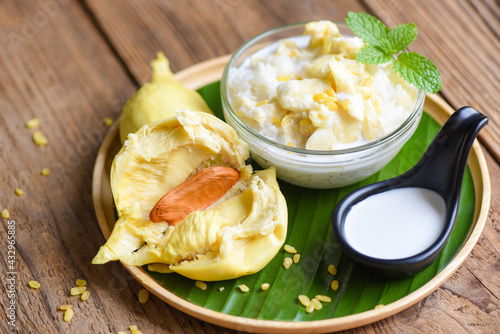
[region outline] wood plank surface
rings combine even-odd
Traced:
[[[311,1],[220,0],[208,1],[127,1],[105,0],[88,0],[86,3],[121,58],[139,83],[143,83],[149,80],[151,72],[149,63],[161,49],[170,61],[172,70],[175,72],[204,60],[232,53],[245,42],[262,32],[285,24],[327,18],[336,21],[342,21],[348,11],[359,11],[364,8],[354,1],[345,0],[330,2],[321,0]]]
[[[486,153],[492,181],[492,202],[488,220],[480,240],[465,263],[444,285],[422,301],[393,317],[345,333],[494,333],[500,331],[500,165],[500,124],[498,91],[500,87],[500,8],[494,0],[477,1],[469,0],[417,1],[375,0],[366,1],[232,0],[189,1],[75,0],[0,1],[0,143],[1,188],[0,209],[8,208],[12,218],[2,220],[1,241],[0,333],[116,333],[135,323],[143,333],[237,333],[190,317],[153,297],[145,304],[137,302],[137,292],[142,288],[117,262],[95,267],[89,263],[104,241],[94,214],[91,193],[92,169],[97,151],[107,130],[102,121],[104,117],[116,118],[127,98],[150,77],[149,63],[158,50],[164,50],[175,72],[204,60],[233,52],[243,43],[260,32],[288,23],[319,19],[342,21],[348,11],[365,11],[375,14],[391,27],[399,23],[416,22],[420,35],[410,48],[432,58],[443,74],[443,96],[454,108],[469,104],[488,115],[492,120],[481,136],[490,153]],[[78,278],[87,280],[91,296],[84,302],[67,294]],[[9,264],[7,240],[15,224],[15,261]],[[72,305],[76,314],[69,324],[63,321],[63,313],[57,309],[64,304]],[[31,135],[39,129],[50,140],[47,146],[36,146]],[[15,327],[9,325],[9,307],[12,300],[16,302]],[[25,122],[37,116],[41,123],[37,129],[26,129]],[[42,287],[36,291],[26,286],[31,279],[40,282]],[[52,173],[47,177],[39,175],[42,167],[49,167]],[[16,187],[22,188],[26,194],[20,198],[13,193]],[[15,282],[15,297],[8,297],[11,282]]]
[[[216,333],[214,327],[193,319],[155,299],[143,306],[137,302],[137,292],[142,288],[117,262],[102,268],[89,264],[104,241],[94,214],[91,193],[91,175],[97,151],[107,130],[102,121],[104,117],[116,117],[125,101],[135,89],[134,84],[82,6],[76,1],[9,1],[1,3],[0,20],[1,38],[0,59],[0,106],[1,178],[0,207],[10,210],[11,219],[2,221],[0,251],[2,258],[0,264],[2,281],[0,296],[0,333],[115,333],[135,323],[147,333],[158,332],[167,327],[171,332]],[[68,294],[78,278],[87,280],[91,296],[86,302]],[[10,225],[15,225],[15,262],[9,263],[7,238]],[[63,313],[57,309],[64,304],[72,304],[75,314],[70,323],[63,322]],[[36,130],[42,131],[50,143],[42,148],[33,144],[32,135]],[[7,308],[13,300],[16,307],[15,327],[10,325]],[[38,129],[26,129],[25,122],[34,117],[41,119]],[[28,283],[31,279],[42,283],[39,290],[29,289]],[[13,282],[15,297],[9,299],[6,288],[11,292],[8,282]],[[16,186],[26,191],[24,196],[18,197],[13,193]],[[50,167],[50,174],[47,178],[40,175],[42,167]],[[141,323],[149,317],[148,324]]]

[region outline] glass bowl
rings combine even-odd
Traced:
[[[309,188],[335,188],[353,184],[374,174],[384,167],[400,150],[417,128],[422,115],[425,96],[424,91],[419,91],[414,107],[408,118],[395,130],[383,137],[355,147],[336,150],[312,150],[287,146],[265,137],[253,130],[238,117],[230,102],[228,91],[228,74],[231,68],[238,67],[247,59],[260,50],[284,38],[302,36],[306,22],[284,26],[264,32],[243,45],[235,52],[226,66],[221,81],[221,94],[223,110],[226,121],[233,127],[241,139],[247,142],[252,158],[265,169],[273,165],[276,169],[278,178],[296,185]],[[342,35],[347,36],[354,36],[346,24],[336,23]]]

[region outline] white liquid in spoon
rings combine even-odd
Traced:
[[[415,255],[423,251],[434,243],[444,228],[446,207],[444,199],[437,193],[428,189],[412,187],[395,189],[371,196],[353,206],[346,216],[345,225],[346,239],[352,247],[361,253],[374,258],[385,259],[401,259]]]

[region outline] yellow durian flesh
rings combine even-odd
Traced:
[[[287,210],[285,200],[279,189],[273,168],[253,173],[250,165],[244,165],[248,155],[248,149],[245,143],[238,139],[234,130],[214,116],[200,112],[180,111],[175,117],[146,125],[136,133],[130,135],[113,162],[111,174],[111,185],[119,218],[109,239],[94,258],[93,263],[104,263],[114,260],[120,260],[124,263],[139,266],[147,264],[166,264],[172,270],[189,278],[208,281],[230,279],[259,271],[274,257],[284,243],[287,227]],[[206,210],[193,212],[175,227],[164,223],[152,223],[149,219],[149,212],[159,199],[167,192],[201,169],[213,165],[231,166],[240,172],[240,181],[220,200]]]
[[[250,186],[240,195],[220,204],[207,212],[213,211],[218,212],[225,212],[226,225],[220,229],[221,235],[204,254],[199,255],[195,260],[181,262],[170,267],[171,270],[189,278],[210,281],[234,278],[254,273],[262,269],[271,261],[283,244],[286,237],[287,227],[287,209],[285,200],[279,189],[276,179],[275,170],[272,168],[267,170],[256,172],[252,178]]]
[[[151,81],[143,85],[126,103],[122,110],[119,122],[120,139],[123,144],[129,133],[134,133],[143,126],[149,123],[175,116],[175,110],[185,110],[202,111],[212,114],[212,112],[201,96],[195,91],[188,88],[177,81],[169,66],[169,62],[162,52],[158,52],[156,59],[151,62],[152,72],[152,76]]]

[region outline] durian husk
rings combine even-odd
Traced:
[[[195,91],[181,84],[175,77],[169,66],[169,61],[162,52],[158,52],[156,59],[151,62],[152,72],[152,76],[151,81],[143,85],[126,103],[122,110],[119,122],[120,139],[123,145],[129,133],[134,133],[145,125],[163,119],[176,116],[175,110],[186,110],[208,112],[206,113],[213,114],[209,107],[200,95]]]

